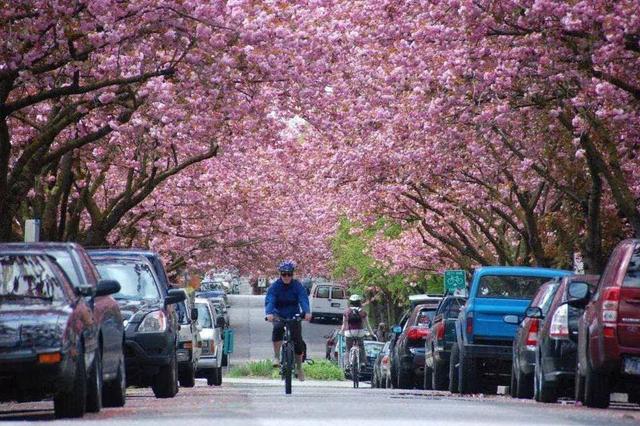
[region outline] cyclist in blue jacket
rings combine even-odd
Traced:
[[[273,323],[272,339],[274,352],[274,366],[279,366],[280,352],[284,335],[284,326],[281,321],[273,321],[279,318],[286,319],[292,319],[295,315],[300,314],[308,321],[311,317],[308,295],[303,285],[293,277],[296,264],[292,261],[283,261],[279,266],[280,277],[269,287],[265,299],[265,312],[267,320]],[[296,358],[296,364],[297,376],[300,381],[304,380],[304,374],[302,370],[302,363],[304,348],[302,336],[301,322],[296,322],[291,325],[291,330]]]

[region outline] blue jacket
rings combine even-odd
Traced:
[[[280,277],[268,289],[265,299],[265,311],[266,315],[276,315],[289,320],[299,313],[303,315],[310,312],[309,299],[305,288],[299,281],[294,279],[289,285],[285,285]]]

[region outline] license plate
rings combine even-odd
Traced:
[[[340,303],[331,303],[331,307],[339,308],[341,306]]]
[[[624,363],[624,373],[634,375],[640,375],[640,358],[625,358]]]

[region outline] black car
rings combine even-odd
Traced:
[[[92,412],[100,411],[103,401],[105,406],[112,407],[124,406],[126,397],[125,372],[125,365],[123,349],[124,333],[123,321],[119,306],[111,295],[85,298],[93,312],[94,318],[98,326],[98,335],[99,349],[97,353],[97,359],[90,373],[90,380],[99,382],[99,386],[93,386],[89,388],[87,403],[87,411]],[[64,242],[39,242],[26,244],[20,243],[5,244],[6,247],[41,250],[54,258],[64,271],[75,289],[79,291],[88,286],[95,290],[100,282],[100,277],[93,263],[82,246],[76,243]],[[99,392],[93,392],[96,388]]]
[[[423,386],[424,368],[424,357],[425,339],[430,330],[429,328],[435,315],[435,311],[438,305],[440,300],[432,304],[427,304],[417,305],[406,319],[402,332],[398,334],[395,342],[392,346],[392,358],[391,375],[394,386],[401,389],[407,389]]]
[[[55,417],[80,417],[85,414],[88,391],[99,395],[98,382],[90,379],[90,372],[95,368],[96,354],[99,347],[98,330],[91,308],[85,298],[99,297],[118,290],[118,283],[113,281],[102,281],[94,288],[89,286],[74,288],[64,272],[51,256],[42,251],[24,250],[14,247],[0,246],[0,401],[34,401],[53,396]]]
[[[425,342],[425,366],[424,387],[436,390],[447,390],[449,382],[449,364],[451,347],[456,342],[455,323],[461,308],[466,302],[466,298],[459,296],[451,296],[444,297],[440,303],[434,314],[434,319],[431,326],[431,331],[426,335]]]
[[[375,361],[382,350],[385,344],[385,342],[372,341],[368,340],[363,341],[366,357],[366,362],[365,367],[361,370],[360,375],[360,380],[365,381],[372,380]]]
[[[535,371],[536,377],[534,391],[536,399],[541,402],[555,402],[559,396],[573,397],[574,386],[577,361],[578,322],[585,309],[565,304],[569,299],[569,286],[573,283],[586,283],[593,293],[600,277],[596,275],[576,275],[563,278],[548,311],[548,318],[541,327],[538,337],[537,356],[535,360]]]
[[[178,370],[177,349],[179,326],[177,319],[168,306],[186,300],[184,291],[176,289],[168,290],[168,294],[165,294],[154,272],[153,267],[145,257],[120,257],[116,254],[112,257],[100,256],[93,259],[101,276],[116,280],[121,284],[121,290],[113,296],[120,305],[124,320],[125,332],[125,357],[127,384],[143,387],[151,386],[156,398],[169,398],[175,396],[178,391]]]
[[[548,312],[559,285],[559,281],[553,280],[540,286],[525,312],[525,317],[522,319],[514,315],[505,316],[505,321],[517,324],[518,328],[514,337],[512,355],[512,368],[510,386],[511,396],[517,398],[532,398],[534,389],[534,375],[535,361],[538,339],[538,334]]]

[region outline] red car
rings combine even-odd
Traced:
[[[628,394],[629,402],[640,403],[640,239],[622,241],[614,250],[595,291],[592,296],[585,283],[572,283],[569,288],[569,305],[577,307],[585,306],[585,312],[579,322],[578,355],[578,363],[576,377],[576,399],[583,401],[586,406],[604,408],[608,406],[611,392],[623,392]]]

